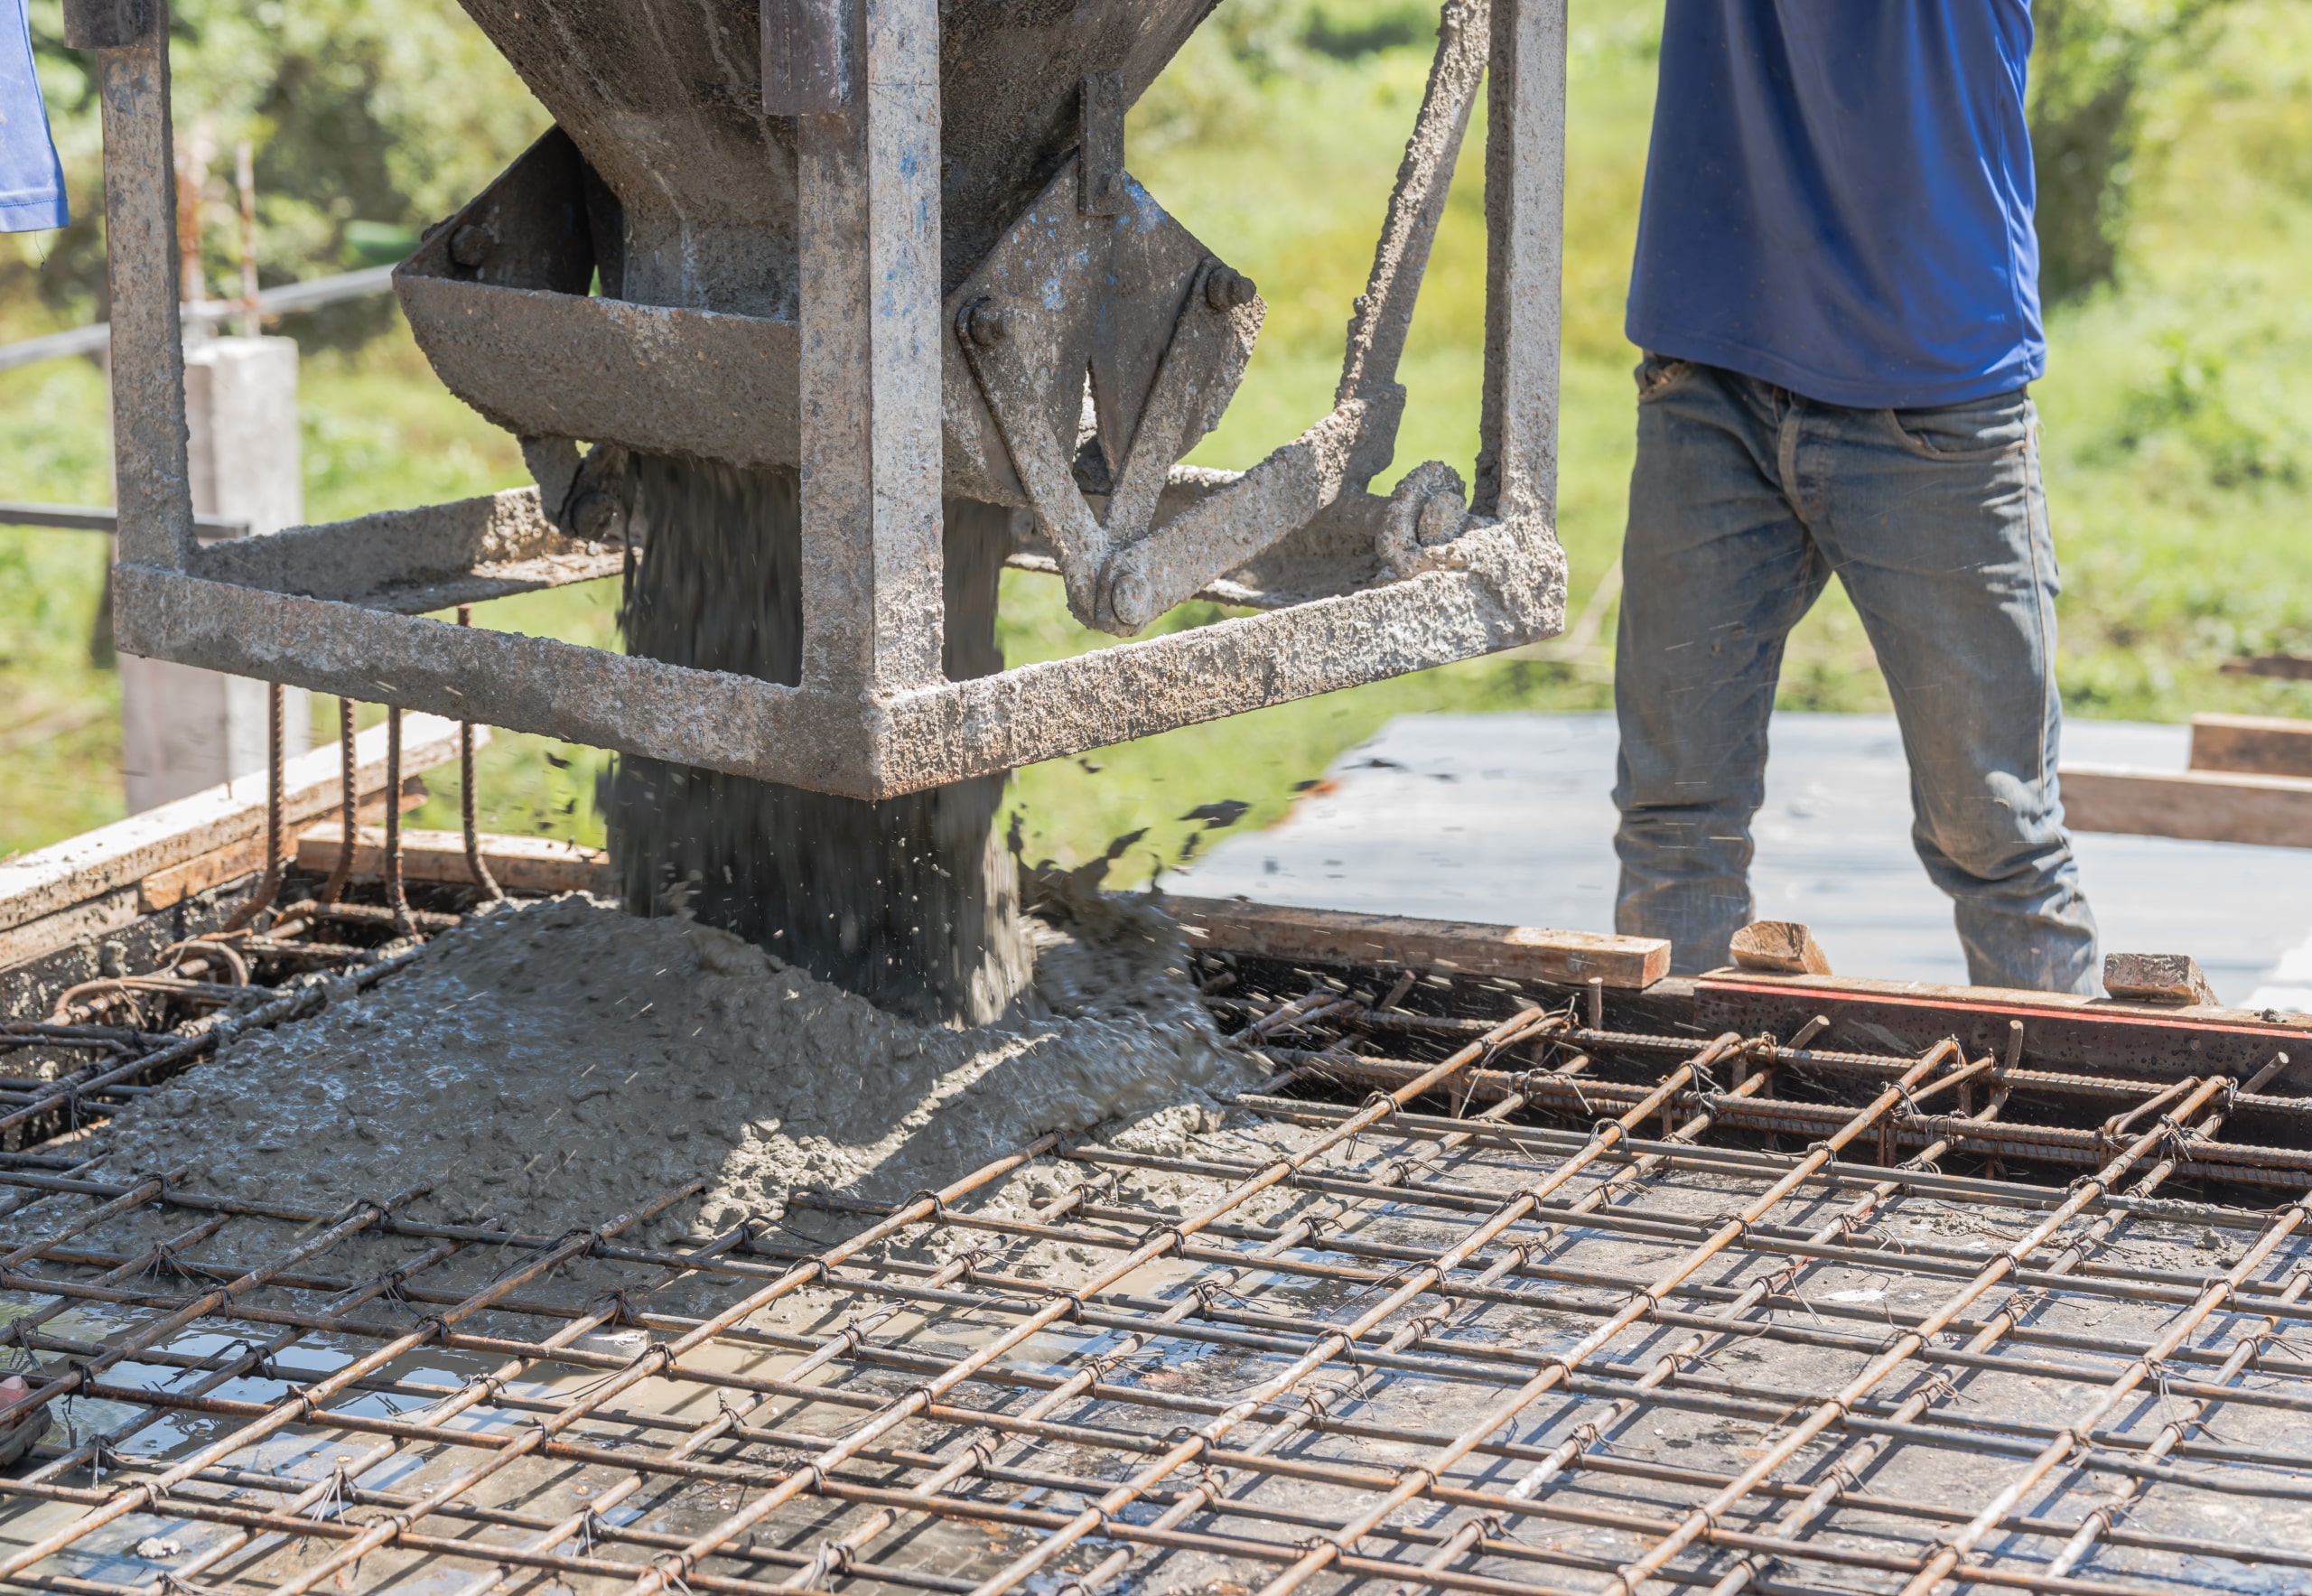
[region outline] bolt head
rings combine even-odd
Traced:
[[[987,298],[974,302],[965,313],[963,332],[971,342],[979,348],[990,348],[1002,341],[1008,333],[1008,318],[1002,308]]]
[[[477,223],[467,223],[458,227],[452,235],[449,246],[449,255],[455,265],[471,269],[480,267],[489,259],[496,242],[494,233],[487,225]]]
[[[623,509],[611,494],[595,490],[582,495],[571,509],[571,518],[574,534],[583,540],[598,542],[613,540],[620,534],[623,519]]]
[[[1435,492],[1423,500],[1417,513],[1415,531],[1416,540],[1422,547],[1434,548],[1453,541],[1459,534],[1467,516],[1466,508],[1456,492]]]
[[[1109,606],[1120,623],[1137,629],[1153,621],[1151,593],[1145,574],[1135,571],[1128,571],[1118,574],[1111,587]]]
[[[1205,291],[1208,305],[1217,312],[1226,313],[1249,303],[1256,295],[1257,290],[1253,279],[1224,266],[1216,267],[1207,277]]]

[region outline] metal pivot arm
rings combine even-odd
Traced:
[[[1356,302],[1334,409],[1293,442],[1157,527],[1151,476],[1128,470],[1116,480],[1106,514],[1095,517],[1059,447],[1036,412],[1061,395],[1039,394],[1040,406],[1023,402],[1032,385],[996,354],[1006,323],[1001,310],[966,304],[957,332],[1068,588],[1071,609],[1085,624],[1130,636],[1314,519],[1348,491],[1359,491],[1392,459],[1406,396],[1395,375],[1474,101],[1495,49],[1488,0],[1452,0],[1443,10],[1427,92],[1401,165],[1366,292]],[[1459,474],[1433,461],[1409,473],[1385,514],[1375,551],[1384,576],[1399,579],[1436,565],[1466,521]],[[1185,362],[1175,352],[1202,324],[1198,292],[1184,306],[1146,417],[1185,394],[1164,384]],[[1133,441],[1132,466],[1145,465],[1151,449],[1145,423]],[[1235,276],[1214,263],[1199,282],[1217,289]],[[1062,360],[1048,369],[1063,378],[1072,369]]]
[[[1425,270],[1448,199],[1459,155],[1490,53],[1491,0],[1448,0],[1441,9],[1437,49],[1420,111],[1400,167],[1366,289],[1357,300],[1349,330],[1337,404],[1363,400],[1366,409],[1353,443],[1347,469],[1349,484],[1361,490],[1392,460],[1407,394],[1396,377]]]
[[[1209,425],[1214,387],[1240,369],[1239,341],[1249,343],[1237,313],[1253,310],[1232,288],[1246,281],[1216,261],[1207,260],[1190,275],[1154,377],[1105,500],[1105,513],[1095,515],[1049,422],[1052,397],[1036,379],[1054,369],[1050,351],[1012,331],[1012,316],[989,296],[970,298],[956,320],[957,337],[1066,583],[1071,609],[1086,624],[1128,635],[1146,625],[1144,577],[1118,593],[1113,555],[1145,540],[1184,437],[1200,436]],[[1232,558],[1215,568],[1215,574],[1242,562]]]

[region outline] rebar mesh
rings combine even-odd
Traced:
[[[592,1590],[1282,1592],[1295,1588],[1541,1592],[1699,1586],[1717,1591],[2299,1589],[2312,1575],[2312,1255],[2304,1201],[2261,1210],[2172,1196],[2195,1171],[2304,1189],[2300,1151],[2223,1139],[2236,1117],[2288,1115],[2224,1077],[2134,1083],[2047,1077],[1944,1044],[1914,1059],[1807,1053],[1727,1035],[1700,1047],[1590,1029],[1534,1009],[1491,1026],[1358,1011],[1354,1041],[1322,998],[1258,1014],[1244,1033],[1291,1067],[1271,1093],[1351,1079],[1349,1092],[1242,1097],[1226,1125],[1181,1142],[1042,1143],[896,1208],[823,1193],[667,1251],[629,1243],[645,1214],[555,1238],[414,1223],[389,1192],[339,1215],[76,1177],[67,1154],[18,1155],[0,1176],[0,1333],[47,1425],[1,1490],[0,1579],[82,1592]],[[2058,1174],[2094,1152],[2068,1186],[1958,1173],[1969,1141]],[[1353,1053],[1376,1038],[1445,1056],[1396,1062]],[[1995,1134],[2028,1110],[2028,1145]]]

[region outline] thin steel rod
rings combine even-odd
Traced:
[[[1890,1444],[1886,1437],[1869,1436],[1842,1453],[1834,1453],[1824,1471],[1824,1482],[1789,1512],[1776,1532],[1778,1538],[1795,1542],[1834,1503],[1844,1481],[1864,1478]],[[2084,1265],[2095,1252],[2109,1245],[2133,1216],[2123,1211],[2102,1216],[2054,1260],[2047,1273],[2052,1276],[2067,1275]],[[2174,1173],[2180,1161],[2173,1149],[2185,1143],[2188,1134],[2211,1138],[2220,1131],[2236,1097],[2229,1097],[2212,1110],[2192,1134],[2177,1127],[2170,1140],[2170,1153],[2141,1175],[2134,1189],[2139,1195],[2150,1195]],[[1963,1349],[1967,1354],[1981,1355],[2017,1329],[2026,1311],[2023,1293],[2017,1293],[1970,1338]],[[1938,1382],[1931,1381],[1903,1402],[1893,1416],[1896,1423],[1907,1423],[1925,1415],[1939,1394]],[[1743,1558],[1713,1586],[1712,1596],[1734,1596],[1759,1573],[1757,1559]],[[2113,1134],[2140,1115],[2138,1109],[2114,1117],[2105,1127]],[[1941,1384],[1941,1390],[1955,1390],[1956,1381]],[[2164,1103],[2177,1094],[2171,1093],[2158,1098]]]
[[[1245,1274],[1232,1253],[1229,1266],[1216,1270],[1208,1265],[1176,1292],[1177,1299],[1147,1332],[1136,1330],[1058,1387],[1035,1402],[1021,1417],[1030,1421],[1041,1420],[1078,1397],[1095,1383],[1103,1371],[1139,1354],[1159,1330],[1176,1329],[1190,1313],[1209,1308],[1206,1288],[1226,1290],[1236,1285]],[[886,1510],[822,1546],[811,1569],[789,1583],[803,1590],[811,1577],[822,1578],[899,1521],[895,1511]],[[1338,1199],[1291,1221],[1245,1261],[1273,1264],[1285,1250],[1309,1243],[1351,1209],[1347,1199]],[[984,1470],[987,1462],[979,1432],[968,1432],[964,1451],[945,1468],[914,1488],[911,1495],[927,1499],[937,1497],[965,1474]],[[1470,1142],[1469,1134],[1422,1143],[1405,1156],[1388,1159],[1380,1179],[1384,1184],[1402,1184],[1413,1164],[1433,1161]],[[1201,1507],[1206,1486],[1201,1484],[1166,1510],[1154,1527],[1168,1530]],[[1524,1100],[1512,1096],[1486,1111],[1496,1117],[1514,1111]],[[1567,1077],[1587,1067],[1586,1055],[1560,1064],[1555,1073]],[[1077,1582],[1088,1591],[1105,1581],[1106,1563]],[[1067,1199],[1081,1210],[1087,1188],[1079,1185]],[[1108,1561],[1129,1560],[1130,1551],[1121,1551]],[[1388,1157],[1379,1152],[1368,1164]]]
[[[1760,1277],[1713,1316],[1727,1321],[1725,1330],[1692,1335],[1658,1360],[1636,1385],[1631,1395],[1617,1400],[1602,1419],[1587,1422],[1538,1465],[1519,1478],[1506,1494],[1515,1500],[1531,1500],[1570,1468],[1579,1467],[1584,1452],[1606,1443],[1619,1428],[1645,1411],[1644,1398],[1709,1353],[1713,1342],[1723,1344],[1757,1305],[1782,1289],[1795,1294],[1797,1275],[1812,1263],[1804,1259],[1781,1273]],[[1882,1181],[1813,1232],[1817,1240],[1846,1236],[1883,1213],[1887,1206],[1907,1193],[1900,1183]],[[1396,1587],[1397,1596],[1408,1596],[1424,1583],[1426,1575],[1449,1570],[1486,1535],[1487,1523],[1482,1517],[1466,1518],[1446,1544],[1422,1561],[1423,1579],[1409,1580]],[[2003,1087],[1981,1112],[1981,1117],[1996,1116],[2007,1094]],[[1921,1156],[1929,1160],[1940,1154],[1938,1143]]]
[[[571,1258],[582,1255],[596,1242],[598,1232],[584,1230],[533,1256],[530,1261],[489,1283],[457,1307],[425,1320],[416,1330],[343,1367],[256,1419],[181,1460],[156,1481],[122,1491],[79,1521],[0,1560],[0,1579],[10,1578],[121,1516],[147,1507],[200,1470],[287,1425],[313,1416],[320,1403],[405,1354],[426,1344],[440,1332]],[[393,1205],[362,1204],[353,1216],[291,1250],[287,1255],[144,1329],[120,1348],[113,1361],[172,1333],[204,1312],[369,1226]],[[700,1190],[703,1182],[692,1182],[602,1227],[611,1234],[647,1218]],[[33,1399],[53,1399],[89,1378],[91,1367],[83,1366],[34,1391]]]
[[[466,861],[484,902],[496,902],[506,897],[484,862],[479,841],[474,731],[472,722],[460,721],[461,767],[460,771],[462,837]],[[457,607],[457,624],[463,628],[471,626],[472,605],[461,604]],[[351,835],[349,831],[345,856],[350,859],[352,845]]]
[[[2097,1542],[2110,1535],[2121,1517],[2140,1500],[2146,1482],[2140,1477],[2130,1478],[2117,1500],[2091,1507],[2084,1521],[2049,1563],[2048,1573],[2059,1576],[2067,1574],[2092,1553]],[[2278,1330],[2279,1320],[2267,1316],[2235,1338],[2214,1385],[2222,1387],[2251,1366]],[[2228,1394],[2220,1391],[2187,1401],[2177,1416],[2165,1423],[2145,1455],[2155,1460],[2168,1455]],[[2291,1301],[2300,1298],[2312,1284],[2312,1265],[2299,1265],[2292,1274],[2286,1294]]]
[[[2017,1502],[2074,1451],[2088,1450],[2092,1430],[2143,1383],[2154,1377],[2159,1363],[2225,1302],[2281,1242],[2297,1232],[2312,1215],[2312,1192],[2276,1217],[2270,1227],[2223,1279],[2212,1284],[2198,1302],[2175,1316],[2149,1352],[2133,1360],[2070,1428],[2052,1441],[1991,1498],[1973,1520],[1955,1532],[1904,1588],[1904,1596],[1927,1596],[1999,1524]]]
[[[359,788],[356,758],[355,702],[340,695],[338,701],[338,733],[340,770],[340,852],[317,900],[322,906],[337,905],[350,879],[358,836]]]
[[[1152,1237],[1077,1287],[1076,1295],[1092,1294],[1117,1283],[1258,1194],[1293,1176],[1317,1157],[1499,1049],[1560,1022],[1531,1010],[1511,1019],[1398,1090],[1384,1095],[1332,1131],[1228,1190],[1206,1208],[1170,1225],[1159,1227]],[[828,1452],[819,1467],[830,1466],[877,1440],[1031,1336],[1069,1314],[1073,1298],[1058,1298],[853,1430]],[[638,1582],[634,1596],[650,1596],[806,1489],[805,1477],[799,1476],[720,1522]]]
[[[403,751],[402,711],[396,704],[387,705],[387,747],[384,820],[383,872],[387,906],[392,911],[394,930],[400,937],[415,935],[403,879],[401,811]],[[349,854],[358,840],[350,832],[342,845]]]
[[[266,820],[266,860],[263,875],[256,890],[227,919],[220,930],[229,933],[247,928],[275,901],[283,879],[284,785],[285,779],[284,726],[284,691],[281,682],[267,683],[267,750]]]
[[[991,1163],[942,1191],[925,1195],[898,1215],[821,1255],[813,1266],[792,1270],[673,1343],[651,1343],[626,1370],[600,1381],[585,1398],[491,1455],[444,1481],[406,1515],[371,1527],[327,1558],[275,1586],[274,1596],[294,1596],[398,1537],[408,1524],[422,1518],[433,1504],[455,1499],[517,1458],[558,1437],[562,1431],[628,1389],[672,1367],[684,1355],[815,1278],[824,1278],[826,1270],[894,1231],[943,1209],[944,1204],[1024,1164],[1057,1143],[1048,1135],[1023,1151]],[[0,1578],[10,1571],[0,1563]]]

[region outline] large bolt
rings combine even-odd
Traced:
[[[1226,313],[1251,303],[1257,294],[1256,285],[1249,277],[1226,266],[1216,266],[1207,275],[1205,284],[1205,296],[1209,306],[1216,312]]]
[[[991,299],[984,297],[974,302],[962,312],[958,331],[970,342],[979,348],[991,348],[1003,340],[1008,332],[1008,321],[1005,312]]]
[[[1152,596],[1146,575],[1137,571],[1128,570],[1117,575],[1110,589],[1110,609],[1120,623],[1134,630],[1143,627],[1154,619]]]
[[[485,224],[467,223],[457,228],[451,237],[449,247],[450,257],[456,265],[469,269],[479,268],[489,259],[496,242],[494,232]]]

